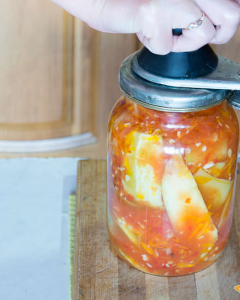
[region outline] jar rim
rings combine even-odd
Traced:
[[[188,112],[194,112],[204,110],[217,106],[225,101],[226,98],[224,98],[208,105],[207,105],[200,107],[186,108],[188,109],[182,108],[174,108],[164,107],[157,105],[147,103],[143,101],[137,99],[128,94],[119,86],[121,93],[128,99],[139,105],[153,110],[167,112],[183,112],[181,113]]]
[[[123,62],[120,68],[118,81],[121,92],[129,99],[145,107],[156,110],[162,111],[185,112],[204,110],[211,107],[216,106],[223,102],[231,92],[230,90],[202,89],[194,88],[172,87],[148,81],[134,72],[133,67],[133,60],[136,56],[136,52],[127,57]]]

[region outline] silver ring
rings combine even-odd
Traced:
[[[195,30],[200,26],[201,26],[204,20],[205,16],[205,15],[206,14],[202,13],[202,17],[196,22],[194,23],[192,23],[187,27],[183,29],[188,30],[192,31]]]

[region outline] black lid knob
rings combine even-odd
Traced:
[[[201,48],[195,51],[189,52],[172,52],[166,55],[157,55],[152,53],[145,47],[139,52],[138,57],[138,62],[141,67],[147,71],[151,73],[162,77],[179,78],[195,78],[203,76],[209,74],[215,70],[218,64],[218,57],[209,45],[206,45]],[[174,35],[181,35],[181,29],[174,30]]]

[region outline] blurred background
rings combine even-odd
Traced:
[[[23,0],[19,1],[9,0],[2,0],[0,14],[0,47],[0,157],[21,157],[31,150],[32,144],[38,152],[39,141],[47,141],[47,151],[29,154],[27,156],[77,156],[93,158],[106,158],[107,119],[112,107],[121,94],[118,88],[117,79],[119,67],[124,58],[141,47],[135,35],[108,34],[95,31],[48,0]],[[240,32],[239,31],[227,45],[212,46],[217,53],[240,63]],[[59,138],[63,149],[76,145],[76,138],[78,147],[67,150],[57,151]]]

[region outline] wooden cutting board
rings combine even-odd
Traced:
[[[231,300],[240,299],[240,293],[233,288],[240,285],[240,175],[237,181],[236,199],[233,224],[230,238],[223,253],[217,261],[213,265],[206,269],[193,275],[171,278],[165,278],[145,274],[135,269],[130,267],[120,259],[116,255],[109,245],[109,239],[106,226],[106,200],[107,192],[106,185],[107,175],[106,160],[88,160],[79,162],[78,175],[75,246],[74,263],[73,298],[75,300],[83,299],[86,300],[150,300],[197,300]]]

